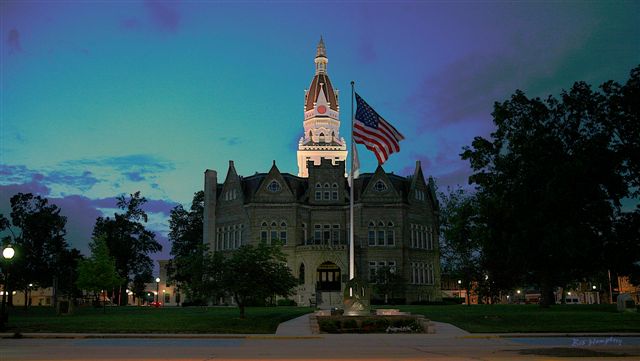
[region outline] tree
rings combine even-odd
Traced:
[[[128,283],[138,275],[152,274],[153,262],[148,254],[161,251],[162,247],[155,239],[155,234],[151,231],[147,230],[144,225],[148,220],[147,214],[142,208],[147,199],[141,196],[139,191],[127,198],[123,195],[118,197],[117,207],[125,213],[115,213],[113,218],[105,217],[99,217],[96,221],[93,232],[94,239],[104,237],[110,255],[114,258],[117,271],[122,280],[120,287],[115,289],[117,299],[119,304],[124,300],[126,305],[126,297],[119,296],[127,287]]]
[[[286,258],[279,246],[261,243],[256,246],[244,245],[232,253],[230,257],[223,262],[222,282],[225,288],[234,298],[240,310],[240,318],[245,318],[245,308],[248,303],[253,300],[263,301],[273,295],[286,297],[291,294],[292,290],[297,284],[297,280],[291,273],[286,263]]]
[[[393,268],[386,266],[375,270],[373,281],[373,286],[376,293],[384,296],[384,303],[388,305],[389,299],[394,299],[394,295],[403,294],[406,289],[406,279],[398,272]]]
[[[459,187],[455,189],[448,188],[448,193],[440,193],[440,225],[442,270],[454,279],[461,281],[468,298],[472,285],[482,281],[486,273],[481,266],[482,250],[477,233],[480,229],[477,224],[477,206],[475,197]]]
[[[563,91],[559,99],[550,96],[545,100],[528,98],[519,90],[508,100],[494,105],[493,117],[496,128],[489,139],[476,137],[470,147],[465,147],[461,157],[469,161],[474,172],[469,181],[477,185],[478,223],[483,226],[481,239],[484,261],[492,276],[502,280],[510,278],[540,286],[542,294],[541,304],[546,307],[553,302],[554,288],[591,275],[614,265],[628,265],[630,259],[640,260],[640,246],[632,244],[632,239],[621,239],[616,230],[616,222],[622,219],[621,199],[634,194],[634,187],[637,182],[637,156],[625,153],[630,149],[637,149],[638,138],[628,139],[627,134],[638,134],[639,121],[637,99],[628,97],[638,95],[638,69],[633,69],[631,79],[624,87],[612,82],[604,83],[602,92],[593,91],[585,82],[575,83],[569,92]],[[610,259],[605,259],[607,243],[632,251],[628,258],[619,258],[620,254],[609,254]]]
[[[173,258],[169,264],[168,275],[185,293],[187,298],[191,301],[203,301],[206,297],[205,293],[207,289],[203,284],[204,270],[204,260],[205,248],[203,244],[203,224],[204,202],[204,191],[195,192],[190,209],[186,210],[180,205],[173,208],[170,214],[170,229],[169,238],[172,243],[171,254]]]
[[[65,237],[66,218],[60,214],[60,208],[55,205],[49,203],[47,199],[28,193],[18,193],[10,198],[11,210],[11,224],[6,217],[0,215],[0,231],[9,230],[16,252],[19,256],[12,261],[12,266],[11,288],[28,290],[28,284],[32,283],[40,287],[48,287],[55,286],[61,275],[65,273],[65,265],[64,260],[68,247]],[[54,291],[54,306],[56,303],[57,287]],[[15,234],[11,226],[15,227],[17,231]],[[13,295],[9,294],[10,303]]]
[[[91,257],[85,260],[81,260],[78,265],[78,277],[76,283],[79,288],[85,290],[92,292],[97,300],[99,292],[116,287],[122,283],[122,279],[117,272],[115,260],[110,256],[104,235],[94,239],[90,245],[91,251]]]

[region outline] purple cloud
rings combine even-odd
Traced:
[[[181,17],[177,9],[172,7],[174,4],[166,2],[146,0],[145,3],[145,8],[151,20],[160,30],[173,33],[177,31],[180,24]]]
[[[9,50],[9,54],[12,54],[22,52],[22,49],[20,41],[20,34],[16,28],[13,28],[9,31],[8,36],[6,42],[7,42],[7,46]]]

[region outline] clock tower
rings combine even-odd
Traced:
[[[330,159],[334,165],[339,161],[345,161],[347,156],[347,149],[345,140],[339,136],[340,121],[339,114],[338,91],[333,88],[327,73],[327,66],[328,60],[324,43],[322,36],[317,47],[315,62],[315,73],[309,89],[305,91],[304,114],[304,119],[303,123],[304,133],[300,139],[297,153],[298,169],[298,177],[308,177],[307,161],[313,161],[315,165],[321,164],[321,158]]]

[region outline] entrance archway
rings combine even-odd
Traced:
[[[316,291],[341,291],[341,271],[339,267],[334,263],[330,262],[323,262],[317,269],[317,276]]]

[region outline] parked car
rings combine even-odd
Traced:
[[[156,301],[150,303],[151,308],[152,307],[157,307],[155,308],[162,307],[162,303],[160,302],[154,302]]]

